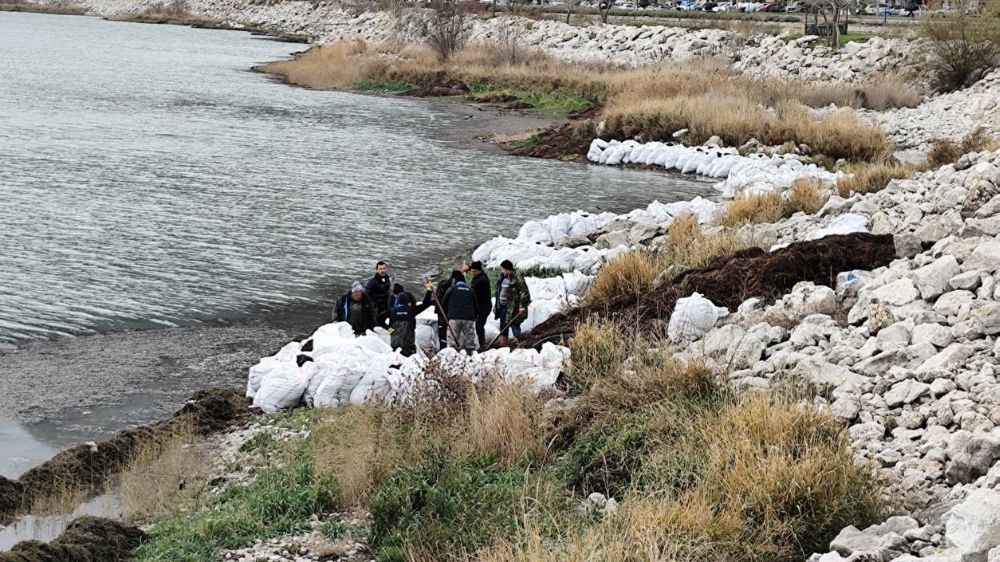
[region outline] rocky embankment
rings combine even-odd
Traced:
[[[915,108],[901,108],[882,112],[866,111],[862,113],[868,120],[880,126],[899,149],[918,149],[926,152],[932,141],[939,139],[958,142],[980,127],[988,136],[1000,133],[1000,71],[994,71],[967,89],[930,97]]]
[[[1000,348],[1000,287],[996,280],[1000,257],[1000,152],[965,155],[959,162],[908,180],[894,181],[883,192],[846,199],[832,196],[817,216],[799,215],[773,225],[746,227],[747,232],[783,244],[848,215],[863,217],[868,230],[895,236],[898,260],[872,271],[840,272],[835,286],[800,285],[774,305],[762,307],[752,299],[699,340],[687,344],[686,355],[711,357],[729,369],[734,385],[756,388],[792,388],[827,406],[850,425],[851,440],[859,462],[872,462],[882,470],[902,517],[863,531],[846,528],[820,560],[884,560],[993,561],[1000,553],[1000,386],[995,367]]]

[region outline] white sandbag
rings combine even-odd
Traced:
[[[376,328],[375,333],[369,332],[364,335],[354,339],[354,346],[371,354],[378,354],[391,353],[393,350],[389,340],[390,336],[384,328]]]
[[[250,367],[248,377],[246,396],[249,398],[253,398],[259,389],[262,379],[282,362],[274,356],[262,358],[256,365]],[[288,363],[288,360],[283,361]]]
[[[435,318],[434,325],[418,323],[415,329],[415,341],[416,347],[428,355],[433,356],[439,349],[440,343],[437,332],[437,323]]]
[[[563,282],[565,286],[567,295],[581,297],[590,286],[594,278],[579,271],[570,271],[562,275]]]
[[[311,338],[313,342],[313,354],[327,348],[335,348],[354,338],[353,328],[346,322],[338,322],[324,325],[320,327],[312,334]]]
[[[527,332],[567,307],[567,301],[564,299],[552,299],[548,300],[533,300],[529,306],[526,319],[521,323],[521,329]]]
[[[714,326],[718,319],[728,315],[728,310],[723,307],[716,307],[710,300],[695,292],[690,297],[680,298],[677,302],[668,324],[668,336],[674,343],[689,342],[698,340],[710,329]]]
[[[282,409],[292,408],[300,404],[309,381],[309,375],[298,367],[294,362],[281,362],[264,376],[253,400],[253,405],[260,408],[265,412],[270,413]]]
[[[524,280],[527,285],[528,289],[533,301],[557,299],[565,300],[566,292],[566,287],[562,277],[544,278],[526,277]]]
[[[294,360],[301,352],[302,343],[293,340],[281,348],[274,356],[277,360],[281,361]]]
[[[850,213],[846,213],[838,217],[827,226],[814,231],[807,236],[805,240],[817,240],[830,235],[843,235],[857,232],[864,233],[868,233],[867,222],[867,218],[861,215]]]
[[[352,392],[357,385],[369,371],[357,361],[345,357],[342,362],[331,363],[328,371],[322,382],[317,388],[313,397],[313,404],[317,407],[338,407],[348,403]]]

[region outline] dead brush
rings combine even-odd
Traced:
[[[821,183],[817,180],[805,178],[795,179],[788,192],[788,197],[785,203],[786,207],[786,214],[790,215],[800,212],[807,214],[815,214],[822,208],[826,201],[823,191]]]
[[[564,375],[564,380],[570,393],[583,393],[598,380],[604,378],[613,378],[618,374],[629,351],[629,342],[618,323],[595,316],[578,326],[570,343],[572,369]]]
[[[651,252],[642,250],[631,250],[612,259],[601,267],[593,283],[585,295],[585,303],[609,303],[616,299],[626,296],[639,296],[649,291],[655,278],[663,270],[657,255]]]
[[[468,431],[464,438],[471,452],[478,455],[493,455],[506,466],[512,466],[526,459],[535,460],[544,457],[545,447],[539,433],[542,401],[527,388],[524,383],[498,381],[475,388],[469,399]]]
[[[706,233],[699,224],[697,217],[692,214],[687,214],[676,218],[668,230],[666,241],[660,248],[661,263],[665,271],[673,270],[676,275],[685,270],[704,266],[721,257],[730,255],[738,251],[758,245],[754,240],[731,229],[717,227]]]
[[[725,205],[717,222],[723,226],[730,227],[737,227],[749,224],[774,223],[786,216],[786,205],[781,193],[776,191],[764,194],[750,194],[740,193]]]
[[[970,133],[960,141],[956,142],[940,139],[935,139],[928,154],[928,167],[932,169],[957,162],[959,158],[965,154],[973,152],[990,151],[1000,149],[1000,141],[990,137],[983,128],[979,127]]]
[[[191,501],[206,484],[212,468],[212,454],[203,444],[199,444],[198,434],[195,422],[189,419],[179,421],[168,434],[140,446],[131,461],[118,477],[125,516],[131,520],[143,519],[175,512],[179,506]]]
[[[838,195],[845,198],[854,193],[865,194],[883,190],[893,179],[904,179],[912,176],[917,170],[915,166],[893,162],[879,162],[868,164],[858,165],[849,170],[849,174],[839,179],[836,186]]]

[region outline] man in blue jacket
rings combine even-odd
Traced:
[[[463,274],[458,270],[452,273],[452,285],[446,292],[442,305],[446,312],[449,322],[449,345],[460,350],[464,350],[470,354],[476,349],[476,341],[475,324],[479,314],[475,294],[466,282]]]

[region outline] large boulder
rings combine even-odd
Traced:
[[[951,459],[947,465],[945,474],[950,483],[969,483],[988,473],[996,461],[1000,459],[1000,437],[991,434],[979,435],[971,435],[967,432],[963,431],[957,433],[949,445],[948,454]]]
[[[946,539],[960,549],[962,562],[987,562],[990,550],[1000,545],[1000,491],[985,489],[979,489],[971,492],[963,502],[951,509],[946,518]]]

